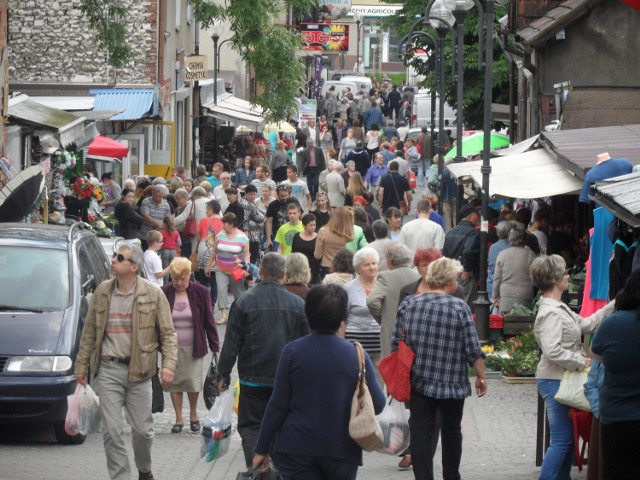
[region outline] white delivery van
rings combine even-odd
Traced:
[[[342,79],[334,81],[325,81],[321,90],[321,94],[323,97],[332,86],[335,86],[335,90],[339,98],[342,94],[342,91],[348,87],[354,96],[358,94],[361,89],[368,93],[372,87],[371,79],[363,76],[343,77]]]
[[[423,93],[424,89],[414,96],[412,108],[412,127],[417,127],[430,126],[431,120],[431,93]],[[444,106],[444,122],[445,128],[450,128],[455,131],[456,119],[457,119],[456,112],[451,106],[445,103]],[[439,106],[438,101],[436,98],[435,123],[435,127],[439,127]]]

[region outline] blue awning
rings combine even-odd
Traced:
[[[89,92],[96,96],[93,111],[112,110],[124,110],[108,119],[112,121],[127,120],[137,120],[147,117],[152,117],[158,115],[158,101],[154,89],[96,89]]]

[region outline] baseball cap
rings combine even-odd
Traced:
[[[465,218],[471,214],[475,212],[479,212],[481,211],[481,207],[474,206],[469,204],[467,204],[460,208],[459,212],[458,213],[458,219],[460,220]]]

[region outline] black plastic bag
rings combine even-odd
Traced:
[[[210,410],[220,393],[217,386],[217,374],[218,358],[217,353],[214,353],[212,357],[211,363],[209,367],[203,387],[202,393],[206,408]]]
[[[159,377],[159,369],[157,369],[157,373],[153,376],[151,380],[152,384],[152,413],[160,413],[164,411],[164,394]]]

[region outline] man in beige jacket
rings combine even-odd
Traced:
[[[177,339],[168,302],[162,290],[138,276],[144,261],[143,251],[139,247],[124,243],[111,260],[111,271],[115,278],[104,282],[98,286],[93,296],[85,322],[75,368],[75,375],[78,382],[84,386],[88,381],[89,371],[95,376],[95,388],[100,398],[104,443],[108,471],[111,479],[131,479],[131,471],[127,452],[124,446],[122,412],[123,406],[132,431],[132,442],[136,466],[139,472],[138,480],[153,480],[151,469],[151,450],[154,434],[152,411],[152,393],[151,378],[156,372],[159,347],[162,353],[161,383],[165,388],[173,382],[177,361]]]

